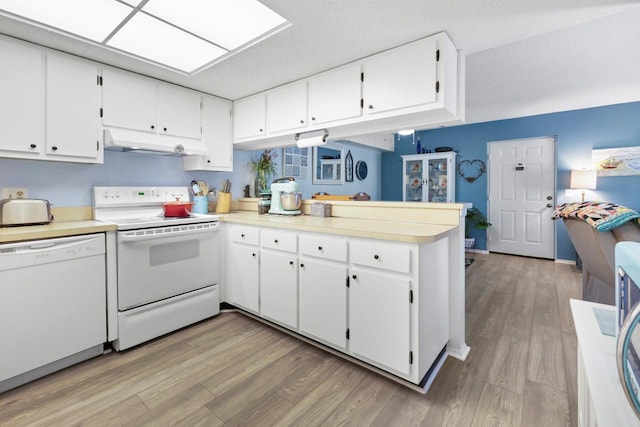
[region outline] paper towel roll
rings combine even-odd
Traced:
[[[318,135],[316,136],[312,136],[303,138],[302,136],[298,139],[297,144],[297,146],[301,148],[306,147],[311,147],[315,146],[326,145],[327,142],[324,136],[325,135]]]

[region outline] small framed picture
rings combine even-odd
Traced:
[[[345,158],[345,181],[348,182],[353,182],[354,178],[353,158],[349,150]]]

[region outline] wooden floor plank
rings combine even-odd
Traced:
[[[90,427],[93,426],[110,426],[117,427],[129,424],[135,419],[149,413],[149,409],[144,404],[137,396],[131,395],[105,408],[91,416],[78,421],[78,425]]]
[[[506,427],[522,425],[523,395],[509,391],[491,384],[487,383],[484,388],[475,414],[473,420],[472,427],[480,427],[491,426],[498,427],[502,426]]]
[[[578,426],[578,421],[577,415],[578,413],[578,394],[576,385],[577,383],[577,338],[575,333],[567,332],[562,332],[562,339],[565,362],[567,385],[567,394],[571,419],[571,426]]]
[[[531,330],[532,316],[515,313],[510,311],[507,315],[503,331],[497,343],[489,370],[487,381],[495,386],[499,386],[507,390],[523,395],[527,377],[527,371]]]
[[[530,426],[559,427],[569,426],[570,420],[568,401],[566,393],[558,390],[554,388],[533,382],[528,382],[526,386],[525,396],[523,410],[523,426]]]

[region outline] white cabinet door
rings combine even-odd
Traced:
[[[97,68],[95,64],[53,54],[47,54],[47,71],[46,132],[47,154],[97,159],[103,147],[99,143],[99,88],[97,80],[98,76]]]
[[[234,140],[264,135],[266,127],[266,96],[263,94],[235,101],[233,107],[234,109],[233,118]]]
[[[377,274],[357,269],[351,269],[349,295],[349,314],[350,348],[354,354],[379,363],[403,374],[408,375],[410,371],[410,280],[401,276]]]
[[[227,291],[233,304],[255,313],[259,313],[259,247],[236,244],[231,244],[228,265],[228,286]]]
[[[317,75],[309,79],[308,86],[309,124],[319,124],[361,116],[361,67],[360,63],[355,63]]]
[[[200,139],[201,135],[201,95],[197,92],[193,91],[173,85],[158,84],[158,133],[165,135],[179,136],[189,138]]]
[[[436,54],[436,42],[434,38],[428,38],[369,57],[363,61],[364,80],[363,84],[364,114],[369,115],[436,102],[436,73],[437,69]],[[407,62],[407,58],[411,58],[411,62]]]
[[[307,126],[307,91],[306,82],[298,82],[281,87],[268,92],[267,97],[267,128],[270,133],[303,128]]]
[[[263,250],[261,254],[260,273],[260,312],[262,316],[295,329],[297,328],[298,306],[298,296],[297,292],[298,284],[298,267],[297,256],[292,253],[285,253]]]
[[[307,258],[301,258],[299,269],[299,329],[303,333],[324,341],[342,349],[346,349],[347,311],[347,289],[346,284],[347,270],[345,266]]]
[[[208,153],[203,156],[184,156],[184,170],[192,170],[233,171],[233,150],[231,108],[231,101],[226,100],[206,95],[203,95],[202,122],[202,139],[208,149]]]
[[[36,154],[42,151],[44,144],[44,124],[45,118],[43,66],[43,55],[41,51],[13,43],[0,38],[0,102],[0,115],[2,122],[0,129],[0,150],[7,150],[16,153],[31,153]]]
[[[156,133],[157,125],[157,85],[153,80],[137,75],[108,68],[103,68],[103,125]]]
[[[415,155],[403,155],[403,201],[447,202],[451,203],[455,201],[455,188],[456,152],[447,152],[443,153],[438,153]]]

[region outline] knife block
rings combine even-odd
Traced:
[[[227,213],[230,211],[231,197],[231,193],[225,193],[219,192],[218,195],[218,199],[216,209],[216,213]]]

